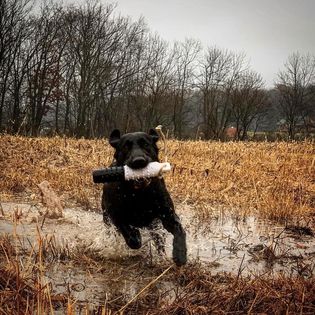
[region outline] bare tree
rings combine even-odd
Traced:
[[[137,119],[144,119],[141,126],[143,130],[147,130],[151,126],[155,126],[159,124],[162,124],[166,126],[170,126],[170,118],[172,114],[172,109],[170,105],[172,93],[172,89],[174,82],[174,51],[170,51],[167,43],[155,35],[148,40],[146,49],[147,55],[145,58],[147,62],[147,66],[143,72],[145,76],[143,81],[144,85],[143,94],[145,103],[139,104],[137,112]]]
[[[236,81],[232,89],[231,94],[231,102],[232,118],[236,125],[237,137],[238,140],[245,140],[247,137],[247,133],[250,126],[254,119],[258,119],[261,114],[262,116],[266,108],[267,102],[265,91],[263,89],[263,80],[261,76],[257,73],[249,70],[241,74],[240,76]]]
[[[35,47],[34,53],[29,63],[27,75],[28,93],[28,104],[26,114],[27,121],[26,132],[34,136],[38,135],[40,131],[44,117],[48,116],[52,116],[52,109],[54,105],[60,89],[60,64],[63,52],[64,45],[60,45],[61,16],[59,7],[47,5],[43,7],[40,16],[33,17],[31,21],[32,25],[32,33],[29,39],[29,45]]]
[[[297,124],[302,120],[306,121],[307,116],[310,110],[310,106],[314,106],[311,101],[313,93],[313,87],[315,83],[315,57],[308,55],[301,55],[299,52],[291,54],[284,65],[284,69],[278,73],[278,80],[276,83],[276,87],[280,95],[280,99],[279,103],[282,113],[285,118],[289,139],[294,139],[297,131]]]
[[[203,129],[206,138],[221,139],[224,137],[225,130],[231,118],[231,92],[241,74],[247,69],[247,65],[244,54],[235,54],[231,52],[214,47],[213,48],[209,48],[200,64],[200,72],[198,81],[198,85],[201,92],[201,96],[202,100],[201,105],[201,109],[203,120]]]
[[[120,37],[116,50],[111,50],[112,60],[112,66],[110,69],[110,75],[103,90],[106,94],[106,103],[104,108],[106,109],[106,121],[107,131],[122,124],[121,127],[127,130],[130,120],[130,100],[128,96],[131,93],[136,89],[134,82],[135,77],[139,79],[139,74],[146,71],[147,64],[145,60],[143,60],[143,52],[145,45],[146,38],[145,40],[146,27],[142,19],[135,22],[131,23],[129,19],[121,19],[121,24],[117,24],[118,29],[118,33]]]
[[[0,2],[0,130],[3,129],[3,122],[5,106],[7,105],[7,120],[11,119],[9,114],[11,99],[14,95],[12,95],[12,90],[13,84],[21,84],[19,79],[15,78],[13,83],[12,78],[19,74],[15,71],[18,67],[17,62],[19,56],[21,56],[21,50],[27,34],[28,28],[26,19],[29,14],[32,7],[32,0],[5,0]],[[15,115],[18,115],[17,99],[15,99],[16,111]],[[15,97],[17,97],[15,90]]]
[[[65,115],[65,123],[76,136],[97,137],[107,134],[114,127],[124,128],[124,120],[128,120],[129,106],[126,102],[126,96],[132,85],[132,79],[144,68],[144,63],[141,58],[145,39],[146,28],[142,19],[132,23],[129,18],[113,16],[114,7],[110,5],[104,6],[98,3],[88,3],[75,9],[70,8],[66,14],[66,29],[67,36],[70,40],[66,49],[65,60],[69,60],[71,66],[67,69],[65,81],[66,90],[65,95],[66,102]]]
[[[99,90],[99,81],[107,70],[106,66],[103,61],[107,46],[113,43],[105,41],[111,36],[112,28],[109,21],[113,10],[113,6],[108,6],[104,7],[97,3],[87,2],[84,6],[75,8],[70,7],[64,15],[65,24],[64,37],[69,39],[65,51],[64,62],[69,62],[66,69],[65,78],[65,129],[69,129],[75,136],[93,136],[95,117],[95,112],[97,112],[98,102],[102,96]]]
[[[175,56],[175,61],[176,65],[174,94],[173,113],[173,118],[172,118],[174,130],[174,135],[180,138],[182,137],[184,124],[185,124],[184,117],[185,104],[187,100],[192,94],[192,90],[194,86],[194,81],[196,73],[195,69],[197,57],[201,49],[201,45],[200,42],[193,39],[187,39],[182,43],[178,42],[174,44]]]
[[[46,127],[51,131],[81,137],[102,137],[115,127],[128,131],[138,129],[145,130],[155,125],[161,124],[173,130],[173,135],[180,138],[187,136],[191,129],[196,127],[201,117],[206,138],[222,139],[227,124],[239,114],[238,120],[245,133],[254,114],[252,110],[250,116],[237,112],[242,97],[242,107],[252,105],[258,96],[253,92],[254,88],[242,73],[247,69],[244,54],[237,54],[215,48],[209,48],[199,65],[198,60],[201,47],[198,41],[190,39],[171,45],[156,35],[151,34],[142,18],[136,21],[114,14],[115,5],[102,5],[100,1],[87,1],[81,5],[62,6],[52,1],[43,3],[40,11],[31,11],[31,0],[7,0],[0,3],[0,128],[13,133],[20,132],[36,136]],[[199,98],[201,99],[201,115],[198,108]]]

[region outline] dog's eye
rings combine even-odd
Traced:
[[[129,149],[126,145],[122,147],[122,152],[124,153],[128,153]]]
[[[148,142],[143,139],[139,139],[141,140],[137,143],[143,148],[148,148],[150,145]]]
[[[128,141],[127,141],[123,144],[122,149],[122,151],[126,153],[129,152],[132,146],[132,142]]]

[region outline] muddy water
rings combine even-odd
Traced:
[[[67,289],[79,301],[89,301],[95,303],[104,303],[107,298],[106,292],[116,290],[123,295],[131,297],[142,288],[149,278],[159,275],[159,263],[171,262],[172,236],[161,230],[156,232],[166,236],[166,256],[162,257],[158,254],[147,230],[142,231],[143,247],[139,250],[135,251],[128,249],[122,238],[116,231],[114,227],[104,225],[101,214],[72,208],[64,209],[64,218],[44,218],[45,209],[39,205],[8,203],[1,203],[4,215],[0,219],[0,233],[15,234],[19,236],[25,246],[36,243],[38,228],[42,236],[54,237],[56,244],[70,251],[82,248],[97,252],[108,263],[108,270],[103,272],[101,276],[97,271],[87,271],[82,267],[72,265],[70,260],[67,264],[56,261],[47,270],[45,274],[47,280],[53,283],[54,293],[64,293]],[[187,232],[187,240],[189,260],[207,264],[212,273],[224,271],[242,275],[281,272],[309,276],[313,273],[315,264],[315,237],[288,230],[282,225],[260,220],[250,216],[244,219],[237,218],[230,215],[225,211],[214,212],[210,217],[201,221],[194,213],[192,208],[185,204],[177,205],[178,213]],[[141,263],[147,263],[153,266],[151,271],[144,272],[137,267]],[[120,270],[120,275],[110,273],[110,266],[114,266]],[[160,285],[168,286],[167,282]]]
[[[187,242],[189,259],[212,264],[213,271],[224,271],[238,273],[240,269],[246,272],[266,271],[266,269],[280,271],[288,271],[300,257],[312,262],[315,255],[315,237],[303,235],[285,229],[283,225],[261,220],[250,216],[243,219],[233,217],[223,212],[213,213],[213,215],[202,222],[195,216],[192,210],[188,205],[181,204],[177,206],[177,210],[187,234]],[[98,251],[102,256],[112,258],[125,258],[132,256],[155,254],[154,242],[151,240],[149,232],[145,230],[142,231],[143,242],[144,246],[138,251],[130,250],[125,244],[123,239],[113,226],[105,226],[99,213],[85,211],[78,208],[65,208],[64,217],[56,219],[45,218],[44,223],[42,214],[46,210],[40,206],[28,204],[2,203],[6,219],[0,220],[0,231],[10,233],[15,229],[17,234],[32,239],[36,238],[36,225],[41,226],[42,233],[46,235],[54,235],[58,244],[66,245],[70,250],[82,246]],[[172,236],[161,229],[157,232],[166,236],[166,258],[171,260],[172,242]],[[14,212],[20,213],[20,223],[14,226],[11,217]]]
[[[213,270],[230,272],[236,274],[259,274],[269,272],[283,272],[292,274],[298,272],[297,265],[302,262],[310,267],[308,272],[314,269],[315,263],[315,240],[313,236],[303,235],[298,230],[295,232],[290,231],[282,225],[250,216],[242,219],[220,214],[213,217],[203,226],[199,222],[197,230],[195,225],[188,229],[191,233],[188,240],[191,256],[198,259],[203,262],[211,263]]]

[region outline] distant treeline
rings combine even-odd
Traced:
[[[49,1],[40,8],[33,6],[33,0],[1,0],[0,5],[0,132],[35,136],[45,133],[91,138],[107,136],[111,129],[119,127],[122,131],[145,130],[161,124],[169,130],[170,135],[178,138],[199,137],[206,139],[226,139],[228,127],[235,126],[235,138],[242,140],[248,138],[248,131],[282,131],[292,140],[297,133],[309,136],[315,130],[315,56],[294,53],[289,56],[277,78],[274,88],[266,90],[262,76],[251,68],[246,55],[215,47],[204,48],[197,40],[187,39],[182,42],[168,43],[155,34],[151,33],[143,19],[134,21],[117,13],[113,5],[103,5],[98,2],[88,1],[80,6],[64,6]]]

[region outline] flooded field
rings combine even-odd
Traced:
[[[57,137],[49,138],[32,138],[1,135],[0,140],[0,288],[0,314],[68,314],[133,314],[167,315],[175,314],[315,314],[315,243],[314,239],[315,221],[314,143],[310,141],[294,142],[228,142],[167,140],[167,150],[161,150],[160,159],[171,162],[172,171],[164,178],[187,233],[188,253],[188,264],[178,269],[171,260],[172,236],[161,229],[154,231],[165,237],[165,254],[159,253],[149,231],[142,231],[143,245],[140,250],[129,250],[113,226],[104,225],[100,211],[101,187],[92,183],[91,173],[93,169],[109,165],[114,152],[106,139],[89,140]]]
[[[100,213],[91,212],[78,208],[64,208],[63,217],[53,218],[45,216],[45,208],[39,204],[6,202],[2,204],[2,216],[0,220],[0,229],[2,236],[11,237],[21,261],[26,263],[31,252],[37,249],[39,241],[45,244],[43,281],[50,284],[52,295],[69,295],[80,305],[88,304],[92,306],[109,303],[116,298],[132,299],[140,290],[165,269],[171,265],[172,236],[161,229],[155,232],[165,236],[165,255],[160,255],[156,249],[148,231],[142,230],[144,244],[140,250],[129,250],[122,237],[116,232],[115,228],[104,224]],[[238,277],[242,276],[280,274],[290,276],[300,275],[307,278],[313,276],[315,265],[315,244],[314,231],[309,227],[277,224],[250,216],[245,218],[233,217],[227,209],[213,212],[205,221],[194,215],[194,208],[186,204],[177,204],[177,211],[187,232],[189,264],[201,264],[213,275],[227,272]],[[171,301],[174,297],[174,283],[166,277],[159,280],[159,289],[165,291],[164,299]]]

